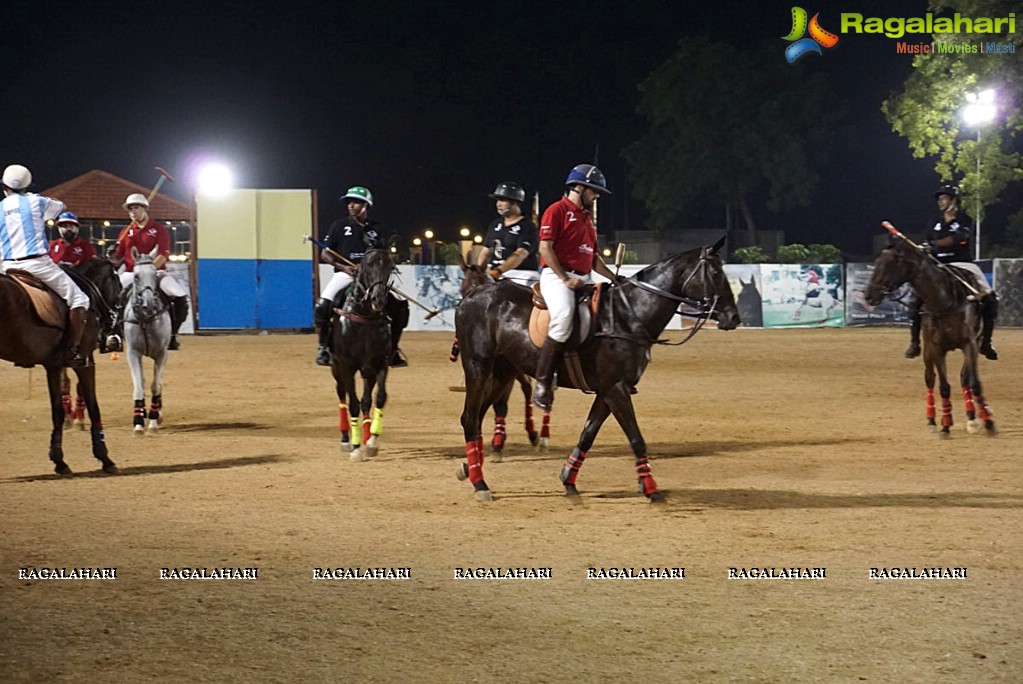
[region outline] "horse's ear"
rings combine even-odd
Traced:
[[[154,246],[154,247],[149,254],[150,257],[155,260],[159,252],[159,247],[158,245]]]
[[[718,253],[723,246],[727,237],[727,234],[725,234],[712,246],[710,250],[710,254],[714,255],[718,254]]]

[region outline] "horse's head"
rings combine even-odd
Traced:
[[[709,309],[711,317],[718,321],[718,329],[729,330],[737,328],[741,321],[733,292],[725,274],[723,261],[720,256],[719,251],[723,245],[725,238],[723,237],[711,247],[704,247],[699,250],[698,258],[688,279],[683,284],[682,296],[701,301],[705,309]]]
[[[383,249],[370,249],[366,253],[358,269],[356,277],[356,284],[359,292],[358,300],[368,306],[374,315],[381,313],[387,304],[389,292],[389,281],[394,265],[389,253]]]
[[[463,278],[461,282],[460,289],[462,297],[464,297],[481,285],[495,282],[494,279],[485,268],[477,265],[467,265],[463,263]]]
[[[132,246],[133,268],[133,276],[132,293],[130,301],[135,317],[140,320],[150,320],[161,313],[165,307],[159,293],[159,286],[156,266],[154,261],[158,253],[158,246],[149,253],[140,253]]]
[[[902,239],[893,236],[874,262],[874,268],[869,282],[864,291],[865,300],[872,306],[879,305],[885,297],[903,284],[912,280],[918,274],[925,263],[926,257]]]

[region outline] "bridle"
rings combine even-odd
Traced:
[[[707,321],[716,316],[720,296],[716,293],[711,297],[705,296],[700,299],[675,294],[649,283],[629,278],[622,282],[622,285],[631,285],[661,297],[679,303],[674,313],[697,319],[685,338],[678,342],[670,342],[666,340],[642,340],[643,345],[658,344],[669,346],[679,346],[689,341],[704,325]],[[689,272],[682,284],[680,291],[684,292],[698,275],[706,290],[711,289],[705,286],[711,281],[707,275],[714,252],[704,246],[698,261]],[[596,335],[639,341],[638,336],[607,332]],[[631,311],[631,303],[623,295],[622,300]],[[612,306],[612,330],[614,329]]]
[[[133,320],[126,317],[125,320],[144,328],[168,310],[167,306],[155,285],[149,284],[139,287],[137,272],[133,279],[131,300]],[[147,309],[144,305],[145,301],[144,296],[148,292],[158,304],[154,309]],[[136,260],[135,266],[153,265],[151,261]],[[156,281],[154,272],[154,283]]]
[[[373,312],[371,304],[367,304],[376,290],[382,288],[385,292],[389,290],[390,268],[385,277],[376,280],[368,284],[365,283],[366,270],[360,266],[355,280],[346,300],[343,310],[335,310],[338,315],[353,321],[361,323],[379,319],[386,315],[384,310]],[[355,308],[370,309],[369,313],[357,312]]]

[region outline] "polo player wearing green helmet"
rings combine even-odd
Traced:
[[[373,196],[370,190],[363,186],[352,186],[339,198],[347,207],[347,216],[337,220],[331,225],[323,242],[325,248],[320,250],[320,261],[334,267],[335,272],[322,289],[314,310],[314,324],[318,331],[318,344],[316,363],[323,366],[330,366],[330,351],[327,344],[330,327],[330,314],[335,297],[353,282],[353,277],[341,267],[347,264],[332,254],[330,250],[339,254],[353,264],[359,264],[368,250],[374,248],[386,248],[388,241],[379,223],[369,218],[368,213],[373,204]],[[408,321],[408,302],[392,296],[387,308],[387,313],[391,320],[391,335],[394,352],[390,366],[407,366],[406,362],[397,348],[401,333]]]

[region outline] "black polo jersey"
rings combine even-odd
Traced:
[[[949,222],[944,222],[944,215],[940,214],[937,218],[928,232],[927,239],[933,248],[932,252],[937,259],[943,263],[960,262],[972,262],[970,243],[972,232],[970,225],[960,216]],[[954,238],[954,243],[946,247],[937,247],[935,243],[939,240],[950,236]]]
[[[500,265],[512,254],[520,248],[528,250],[529,254],[516,269],[539,271],[538,248],[538,231],[535,225],[528,219],[523,217],[516,223],[511,226],[505,226],[503,218],[499,217],[490,224],[487,230],[483,245],[490,249],[488,268],[494,268]]]
[[[367,250],[375,247],[386,248],[387,244],[386,237],[378,222],[370,220],[363,226],[351,216],[336,220],[331,226],[323,242],[325,246],[339,253],[352,262],[357,264],[361,262]]]

